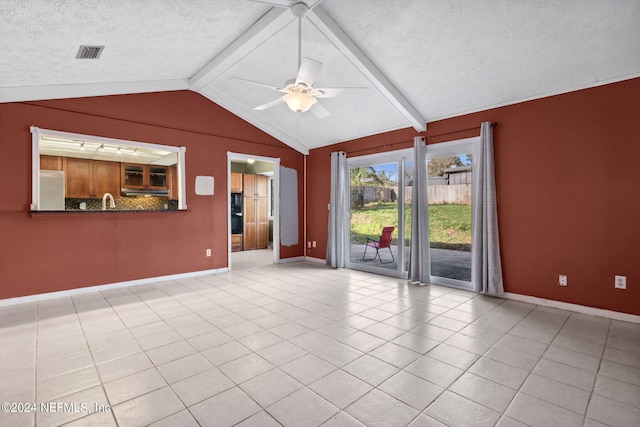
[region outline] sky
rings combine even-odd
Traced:
[[[390,180],[395,181],[398,177],[398,163],[388,163],[386,164],[379,164],[373,165],[374,170],[378,173],[384,171],[386,175]],[[460,155],[458,156],[464,165],[471,164],[467,160],[467,155]],[[408,162],[408,166],[412,166],[413,162]]]

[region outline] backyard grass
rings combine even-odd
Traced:
[[[471,205],[431,205],[429,209],[431,247],[452,247],[465,248],[471,245]],[[396,226],[393,237],[393,244],[397,244],[397,203],[379,203],[375,202],[366,205],[362,210],[352,210],[351,219],[351,239],[353,243],[365,243],[367,237],[379,237],[383,226]],[[411,235],[410,225],[411,213],[411,206],[409,203],[406,207],[406,232],[407,241]]]

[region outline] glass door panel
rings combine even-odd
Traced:
[[[431,275],[436,283],[440,279],[444,279],[444,283],[466,287],[470,286],[471,280],[471,271],[472,249],[471,245],[472,223],[472,154],[462,151],[455,154],[440,156],[429,155],[427,163],[428,168],[429,236]]]
[[[405,160],[412,157],[412,150],[403,150],[395,152],[380,154],[349,159],[349,180],[350,224],[346,250],[347,256],[347,267],[397,277],[407,277],[410,245],[411,211],[411,193],[413,174],[413,163]]]
[[[404,162],[404,239],[404,257],[403,274],[408,273],[410,256],[411,239],[412,207],[412,190],[414,175],[414,165],[413,161]]]
[[[390,270],[398,270],[398,225],[399,213],[398,190],[398,177],[399,167],[398,163],[385,163],[350,168],[350,250],[349,258],[352,264],[365,266],[371,268]]]

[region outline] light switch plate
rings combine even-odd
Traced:
[[[614,285],[616,289],[626,289],[626,276],[623,276],[615,275],[615,280]]]

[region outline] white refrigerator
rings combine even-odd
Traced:
[[[60,171],[40,170],[40,203],[39,210],[65,210],[64,183],[64,172]]]

